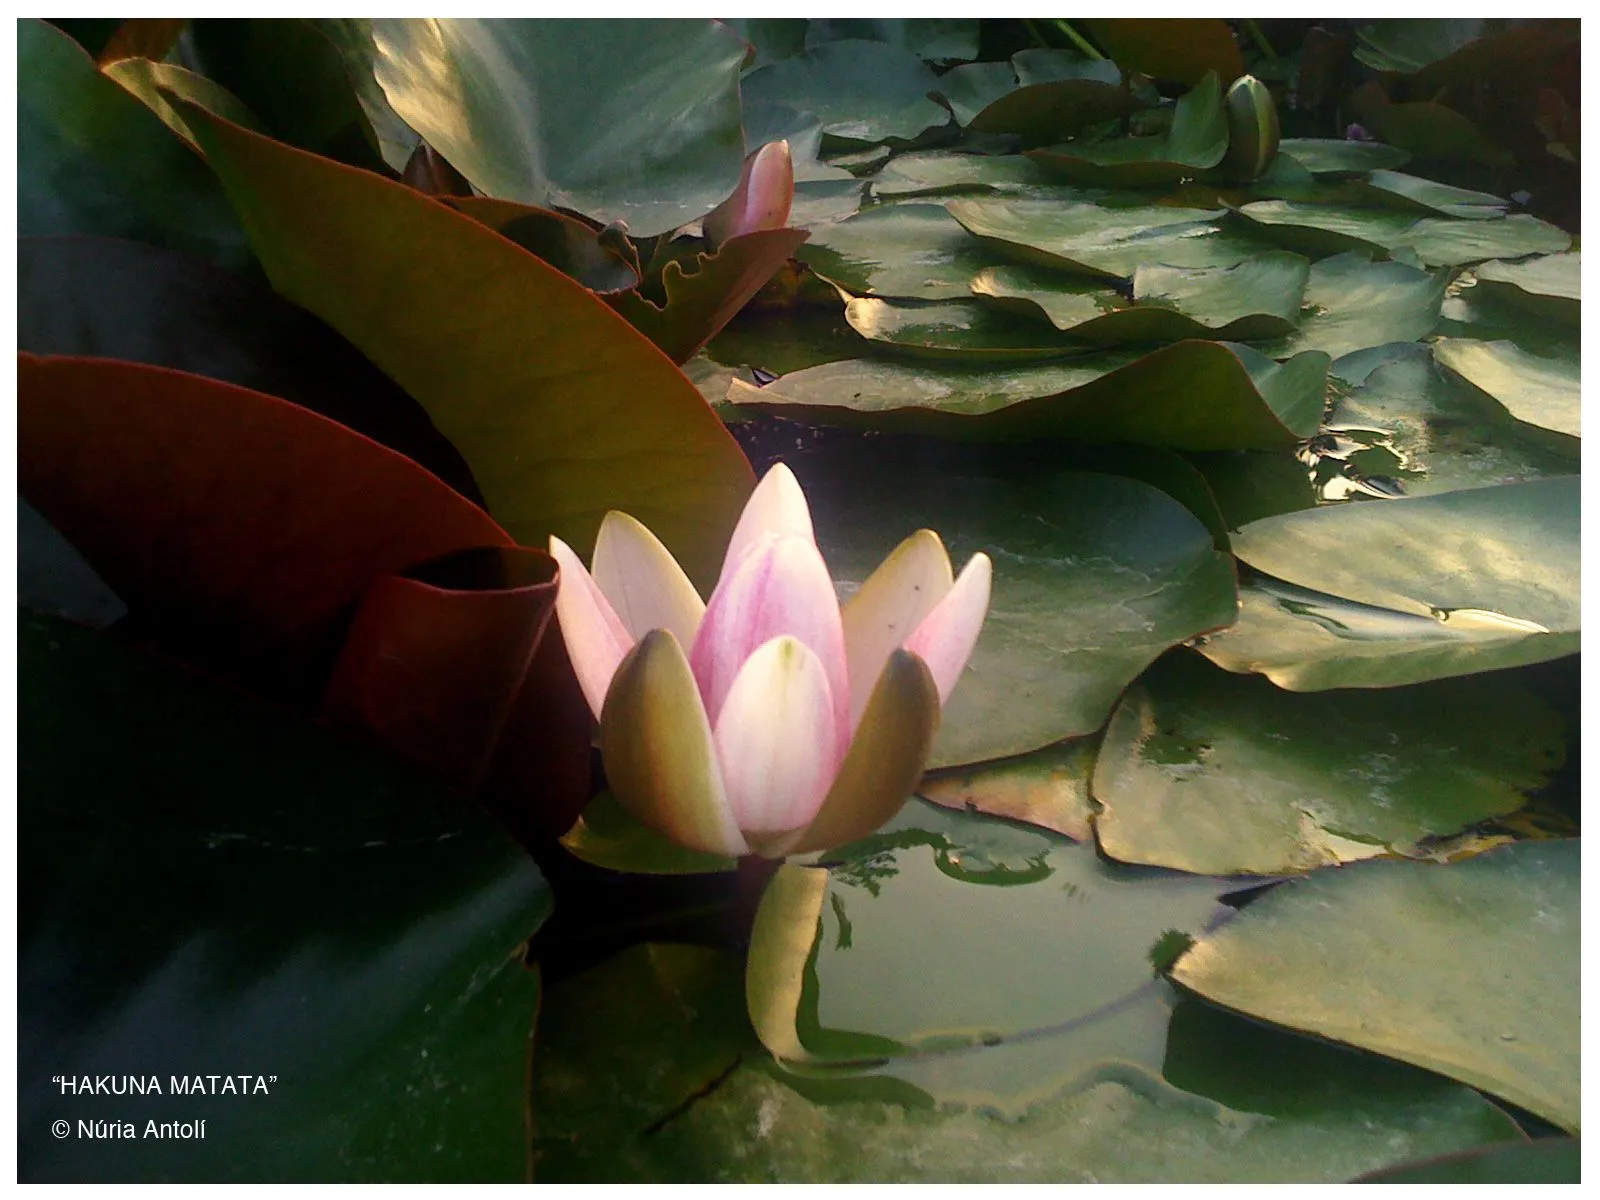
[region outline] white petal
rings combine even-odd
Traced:
[[[669,629],[683,646],[691,646],[705,610],[704,602],[670,552],[644,525],[625,513],[611,511],[604,518],[597,539],[593,559],[592,577],[635,642],[653,629]]]
[[[724,578],[764,535],[796,536],[815,544],[815,539],[809,510],[804,494],[791,470],[781,462],[771,468],[758,484],[747,502],[729,543],[721,574]]]
[[[924,528],[902,542],[845,603],[842,614],[851,692],[851,729],[856,728],[873,689],[891,653],[901,647],[952,588],[952,572],[947,554],[937,534]]]
[[[747,659],[729,690],[713,734],[727,798],[739,826],[747,837],[794,831],[809,824],[830,789],[841,758],[833,700],[821,662],[810,649],[791,635],[768,640]]]
[[[689,659],[711,722],[716,725],[730,687],[748,658],[764,643],[785,634],[794,636],[817,656],[827,679],[842,740],[848,740],[848,682],[841,617],[834,587],[818,548],[810,541],[798,537],[767,534],[747,552],[733,572],[723,577],[709,603]]]
[[[992,565],[986,554],[978,553],[967,563],[949,591],[934,610],[921,622],[905,643],[905,648],[918,655],[927,665],[937,686],[941,704],[946,703],[972,653],[989,608],[992,573]]]
[[[612,677],[623,657],[635,642],[595,582],[571,548],[559,538],[551,536],[550,552],[560,567],[560,576],[556,604],[556,613],[573,668],[591,710],[599,719]]]

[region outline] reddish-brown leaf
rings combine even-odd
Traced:
[[[488,515],[411,461],[328,419],[275,397],[167,368],[104,359],[38,356],[19,353],[19,486],[25,497],[74,544],[129,607],[142,630],[164,645],[271,691],[314,696],[337,645],[341,622],[376,581],[461,549],[512,545],[512,539]]]

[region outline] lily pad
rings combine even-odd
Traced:
[[[743,160],[738,71],[745,49],[743,42],[715,21],[456,19],[383,18],[372,21],[376,77],[396,113],[488,196],[539,206],[568,208],[605,221],[624,219],[636,237],[664,233],[701,217],[735,189]]]
[[[185,111],[240,210],[276,289],[334,326],[416,399],[467,460],[489,506],[513,537],[536,546],[554,532],[586,554],[606,510],[617,507],[647,524],[701,581],[714,578],[741,501],[753,483],[747,461],[698,393],[647,339],[584,287],[489,229],[408,187],[250,134],[190,107]]]
[[[1411,158],[1408,151],[1381,143],[1344,139],[1284,138],[1279,143],[1279,153],[1291,156],[1313,175],[1321,177],[1354,177],[1374,170],[1393,169],[1403,165]]]
[[[1016,321],[990,307],[970,301],[923,303],[859,297],[848,300],[845,310],[846,320],[856,332],[885,350],[917,357],[972,363],[1039,360],[1083,353],[1083,344],[1062,338],[1058,331],[1040,323]]]
[[[1421,845],[1521,807],[1564,760],[1562,719],[1528,693],[1497,680],[1477,677],[1371,692],[1355,702],[1345,693],[1286,695],[1265,679],[1231,677],[1186,654],[1162,660],[1129,690],[1112,716],[1096,764],[1092,791],[1104,809],[1096,823],[1101,849],[1116,860],[1216,875],[1278,875],[1393,853],[1419,854]]]
[[[1221,87],[1214,72],[1208,72],[1195,88],[1177,101],[1169,131],[1152,137],[1135,137],[1098,141],[1077,141],[1030,151],[1028,155],[1050,172],[1075,183],[1093,186],[1147,186],[1175,183],[1219,164],[1228,150],[1229,134]]]
[[[1207,338],[1253,340],[1280,336],[1295,330],[1310,268],[1305,258],[1282,251],[1256,255],[1232,267],[1198,268],[1139,266],[1134,273],[1131,305],[1117,290],[1100,283],[1062,275],[1044,268],[1009,265],[984,269],[970,282],[973,293],[1016,313],[1041,312],[1057,328],[1077,339],[1103,344]]]
[[[866,144],[892,139],[910,141],[928,129],[949,122],[949,112],[927,96],[936,88],[936,78],[930,67],[914,52],[879,41],[847,39],[812,45],[805,52],[753,70],[742,81],[742,92],[748,97],[816,114],[822,121],[825,135]]]
[[[797,257],[828,281],[858,294],[926,300],[966,299],[969,295],[968,282],[976,273],[995,261],[995,256],[974,240],[941,204],[909,203],[872,208],[817,232],[797,252]]]
[[[533,1072],[539,1182],[864,1179],[876,1182],[965,1179],[1241,1181],[1335,1180],[1411,1158],[1503,1141],[1518,1134],[1509,1117],[1471,1090],[1415,1068],[1262,1027],[1189,999],[1176,1002],[1164,981],[1149,979],[1121,1005],[1092,1021],[993,1045],[898,1058],[870,1067],[777,1065],[760,1053],[738,1012],[744,997],[737,960],[703,948],[655,944],[633,948],[598,967],[548,984]]]
[[[225,193],[191,146],[140,99],[102,72],[70,37],[42,21],[27,19],[18,22],[18,230],[21,235],[92,234],[136,240],[191,253],[225,266],[244,266],[251,261],[249,245]]]
[[[1385,141],[1408,150],[1418,158],[1465,161],[1503,170],[1512,168],[1514,156],[1473,121],[1456,109],[1434,101],[1423,100],[1385,105],[1375,116],[1376,128]]]
[[[1317,500],[1305,468],[1291,453],[1259,451],[1218,451],[1186,454],[1186,459],[1201,475],[1220,513],[1224,530],[1234,530],[1256,520],[1313,507]]]
[[[1373,861],[1311,876],[1267,893],[1229,924],[1202,938],[1176,965],[1172,979],[1211,1001],[1248,1015],[1410,1062],[1484,1089],[1576,1133],[1579,1126],[1579,841],[1573,840],[1516,843],[1449,865]]]
[[[1581,421],[1580,364],[1576,345],[1566,354],[1551,356],[1531,354],[1509,341],[1482,342],[1463,338],[1443,338],[1433,344],[1434,359],[1443,367],[1503,405],[1519,423],[1555,433],[1576,453]]]
[[[1336,687],[1388,687],[1555,659],[1579,650],[1579,477],[1567,476],[1397,500],[1326,507],[1255,522],[1233,535],[1234,553],[1252,566],[1277,577],[1242,588],[1239,622],[1200,646],[1208,658],[1232,671],[1258,671],[1289,690],[1312,691]]]
[[[1110,57],[1127,70],[1182,83],[1198,83],[1209,71],[1218,74],[1224,84],[1231,83],[1243,70],[1242,59],[1232,30],[1226,21],[1216,18],[1165,18],[1161,20],[1095,17],[1086,19],[1083,24]]]
[[[906,364],[869,360],[827,363],[788,375],[760,389],[734,382],[729,400],[808,422],[910,432],[981,441],[1026,441],[1050,437],[1089,442],[1130,442],[1188,450],[1282,447],[1313,433],[1321,416],[1328,358],[1319,352],[1306,352],[1281,365],[1244,346],[1190,339],[1143,354],[1128,349],[1048,364],[982,370],[932,363]]]
[[[527,1178],[527,1070],[540,981],[522,962],[522,946],[550,911],[549,891],[528,857],[463,801],[278,709],[66,622],[24,616],[20,633],[19,832],[28,848],[19,879],[20,1177],[36,1181],[514,1181]],[[53,1120],[145,1123],[206,1120],[204,1138],[59,1139],[49,1131]],[[65,1095],[51,1076],[155,1076],[159,1094]],[[237,1090],[174,1095],[171,1079],[224,1071]],[[264,1091],[238,1089],[239,1075],[262,1076]]]
[[[1518,262],[1491,261],[1482,263],[1475,268],[1477,287],[1499,299],[1525,307],[1538,316],[1550,318],[1575,327],[1580,323],[1581,277],[1581,256],[1578,251],[1567,253],[1553,254]]]
[[[1092,817],[1095,810],[1089,787],[1097,747],[1094,739],[1078,739],[1016,758],[929,774],[917,789],[919,798],[959,811],[967,809],[1044,828],[1083,843],[1093,837]]]
[[[575,824],[561,838],[562,845],[576,857],[589,864],[613,871],[658,875],[667,874],[699,874],[736,870],[737,860],[683,848],[633,819],[617,802],[610,791],[599,793],[586,807]]]
[[[980,242],[1009,257],[1078,274],[1111,279],[1131,278],[1140,266],[1159,265],[1190,268],[1232,267],[1263,250],[1258,241],[1230,233],[1219,220],[1222,211],[1155,205],[1114,206],[1001,196],[955,198],[947,204],[949,214]]]
[[[982,133],[1015,135],[1025,147],[1063,141],[1089,126],[1129,114],[1141,105],[1130,89],[1123,87],[1120,69],[1110,60],[1077,59],[1051,72],[1046,79],[1027,79],[1021,66],[1010,87],[977,106],[978,95],[951,97],[952,109],[967,128]],[[977,108],[964,118],[960,99],[967,99],[969,108]],[[948,74],[940,79],[941,88],[951,86]],[[969,64],[963,71],[994,64]]]
[[[1509,201],[1495,195],[1460,188],[1386,169],[1375,169],[1361,181],[1361,187],[1386,203],[1400,208],[1466,219],[1487,220],[1498,219],[1504,216]]]
[[[1345,447],[1347,470],[1362,474],[1377,471],[1397,481],[1407,495],[1416,496],[1572,474],[1576,457],[1525,438],[1507,412],[1487,396],[1441,373],[1432,361],[1428,347],[1410,344],[1413,353],[1373,369],[1360,387],[1340,397],[1327,417],[1326,430],[1336,437],[1369,446],[1371,450]]]
[[[810,49],[830,41],[853,39],[868,39],[907,49],[927,60],[937,62],[976,58],[979,52],[980,27],[979,18],[948,18],[831,18],[813,19],[806,23],[805,46]]]
[[[1389,261],[1374,262],[1358,251],[1327,257],[1311,266],[1304,293],[1305,312],[1297,330],[1273,345],[1260,348],[1276,357],[1316,349],[1336,358],[1377,345],[1422,339],[1436,328],[1449,279],[1447,272],[1429,272],[1403,262]]]
[[[1563,230],[1523,213],[1490,220],[1431,217],[1417,218],[1402,212],[1321,205],[1286,200],[1266,200],[1249,203],[1235,211],[1266,236],[1291,248],[1323,253],[1351,250],[1388,254],[1409,249],[1425,266],[1457,266],[1493,258],[1512,258],[1535,253],[1554,253],[1567,250],[1572,240]]]
[[[1375,20],[1356,31],[1359,43],[1354,52],[1358,60],[1378,70],[1414,76],[1420,86],[1431,89],[1468,80],[1477,81],[1487,74],[1511,77],[1527,73],[1578,40],[1578,22],[1567,20],[1544,20],[1529,22],[1495,18],[1410,19]]]
[[[774,878],[753,932],[749,1000],[756,1030],[791,1024],[808,1059],[844,1061],[991,1041],[1085,1017],[1138,989],[1150,979],[1150,950],[1168,929],[1198,933],[1228,912],[1217,900],[1218,882],[1198,877],[1141,871],[1105,862],[1088,846],[978,817],[953,817],[915,800],[887,830],[840,852],[827,869],[784,866]],[[780,954],[797,959],[789,970],[753,973]],[[771,986],[778,979],[799,979],[801,988]],[[767,910],[768,904],[783,913],[783,925]],[[919,937],[903,936],[914,919]],[[791,890],[808,902],[790,904]]]
[[[880,197],[921,196],[966,191],[1002,191],[1050,186],[1050,178],[1030,159],[1021,155],[985,155],[945,151],[928,151],[894,156],[872,179],[873,195]],[[1061,189],[1065,197],[1074,194],[1068,189]]]
[[[1351,1182],[1397,1184],[1457,1184],[1480,1183],[1501,1184],[1580,1183],[1580,1142],[1576,1139],[1549,1138],[1532,1141],[1519,1141],[1411,1162],[1363,1175]]]
[[[978,549],[989,553],[995,567],[991,608],[971,663],[946,707],[930,765],[953,765],[1015,755],[1099,728],[1125,684],[1166,648],[1196,633],[1230,623],[1235,611],[1231,561],[1215,549],[1211,533],[1183,505],[1147,484],[1118,476],[1013,466],[1003,472],[957,461],[928,463],[915,453],[901,460],[872,453],[871,442],[790,459],[811,500],[819,542],[842,591],[848,595],[901,539],[921,526],[939,531],[958,565]]]

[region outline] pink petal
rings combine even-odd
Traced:
[[[604,518],[595,545],[592,576],[604,597],[611,602],[632,640],[638,640],[651,630],[660,628],[670,630],[684,647],[691,645],[706,606],[670,552],[642,523],[624,513],[611,511]]]
[[[989,607],[992,567],[988,556],[979,552],[966,564],[950,590],[905,642],[905,648],[919,656],[928,666],[937,687],[941,704],[946,703],[972,653]]]
[[[821,661],[808,647],[792,636],[780,636],[761,645],[744,663],[728,692],[713,734],[727,799],[742,833],[759,837],[801,829],[812,821],[832,785],[841,757],[833,699]]]
[[[601,716],[607,690],[619,664],[634,643],[610,604],[571,548],[559,538],[551,536],[550,552],[560,567],[560,576],[556,604],[556,613],[571,662],[587,702],[597,719]]]
[[[707,242],[718,247],[732,237],[762,230],[783,228],[789,219],[794,190],[794,177],[791,150],[786,140],[766,144],[746,158],[742,168],[741,178],[733,193],[702,221]]]
[[[779,463],[771,468],[759,483],[747,502],[730,540],[721,574],[726,577],[750,548],[764,536],[770,534],[799,537],[814,544],[815,539],[807,502],[798,481],[786,465]]]
[[[767,533],[746,552],[732,572],[723,576],[711,598],[689,657],[711,723],[715,726],[728,693],[745,662],[763,644],[784,634],[793,635],[818,657],[828,682],[842,739],[848,741],[849,693],[841,616],[833,585],[818,548],[808,539]]]

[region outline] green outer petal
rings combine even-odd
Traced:
[[[752,930],[746,968],[746,1002],[751,1022],[762,1044],[777,1058],[801,1062],[812,1057],[800,1041],[797,1025],[806,967],[814,946],[830,873],[825,869],[785,865],[774,875],[762,897]]]
[[[923,528],[902,541],[841,608],[851,692],[852,729],[864,712],[873,692],[862,686],[867,680],[877,681],[890,654],[902,645],[952,588],[954,579],[949,557],[937,533]]]
[[[631,815],[685,847],[714,854],[744,856],[750,849],[738,829],[726,797],[709,724],[683,648],[670,631],[660,630],[649,632],[619,665],[607,694],[601,718],[601,746],[611,792]]]
[[[930,754],[941,711],[937,688],[927,665],[913,653],[899,649],[890,656],[868,702],[840,772],[816,817],[796,838],[773,849],[767,856],[808,852],[845,844],[870,834],[896,813],[917,787]]]

